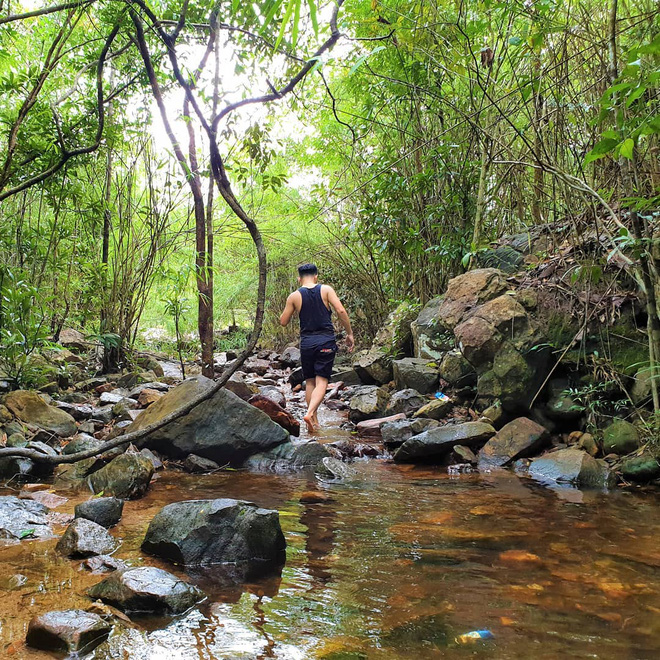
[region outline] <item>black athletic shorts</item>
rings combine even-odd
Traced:
[[[312,378],[319,376],[330,379],[337,350],[337,345],[335,340],[331,340],[314,347],[306,348],[301,348],[301,363],[303,374],[305,379]]]

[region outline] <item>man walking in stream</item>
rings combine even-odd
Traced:
[[[298,312],[300,323],[300,336],[301,364],[306,384],[307,413],[303,418],[310,434],[319,429],[317,411],[325,395],[332,372],[337,346],[334,328],[331,317],[331,309],[335,311],[346,332],[346,347],[351,352],[354,347],[354,339],[348,315],[332,286],[318,283],[318,270],[315,264],[309,263],[298,267],[300,288],[288,296],[285,308],[280,318],[280,324],[285,327],[290,321],[294,313]]]

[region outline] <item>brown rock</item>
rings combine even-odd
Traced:
[[[296,437],[300,435],[300,422],[294,418],[292,414],[287,411],[274,401],[266,396],[256,394],[249,399],[248,403],[259,409],[268,415],[272,420],[278,424],[292,435]]]
[[[46,404],[42,398],[35,392],[26,390],[17,390],[5,395],[5,406],[19,419],[24,422],[52,432],[62,437],[68,437],[73,435],[78,431],[73,417],[64,411]]]
[[[154,403],[163,396],[163,393],[153,389],[147,388],[141,391],[138,397],[138,402],[141,407],[145,408]]]
[[[548,432],[544,427],[525,417],[521,417],[507,424],[492,438],[484,445],[479,454],[479,467],[495,467],[506,466],[518,459],[531,456],[544,446],[548,439]]]
[[[361,421],[356,426],[357,431],[360,436],[367,437],[372,437],[381,438],[381,426],[386,423],[407,418],[404,412],[398,414],[380,418]]]

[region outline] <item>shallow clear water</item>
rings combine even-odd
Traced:
[[[660,657],[660,498],[656,492],[589,492],[549,490],[509,473],[449,476],[441,469],[394,465],[383,460],[354,463],[359,477],[352,483],[324,483],[299,475],[265,475],[237,472],[205,476],[162,474],[144,499],[126,503],[123,520],[112,532],[124,542],[116,556],[135,564],[148,563],[182,574],[179,569],[140,554],[139,546],[151,517],[167,502],[196,498],[237,497],[279,510],[288,545],[287,561],[280,575],[231,588],[213,583],[213,575],[197,576],[198,583],[209,595],[208,603],[180,618],[139,618],[138,625],[94,658],[186,659],[209,658],[324,658],[332,660],[410,658],[590,658],[635,659]],[[83,591],[102,577],[80,569],[81,563],[54,554],[55,539],[0,547],[0,657],[43,658],[51,656],[25,647],[24,640],[30,617],[48,610],[90,606]],[[460,646],[454,638],[475,629],[490,629],[495,639]],[[57,512],[69,513],[89,493],[60,493],[71,497]],[[28,578],[22,586],[13,577],[18,573]],[[304,503],[314,490],[316,503]]]

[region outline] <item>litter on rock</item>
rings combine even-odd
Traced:
[[[488,630],[476,630],[458,636],[455,640],[457,643],[464,644],[472,643],[476,641],[482,640],[493,639],[494,637],[493,633]]]

